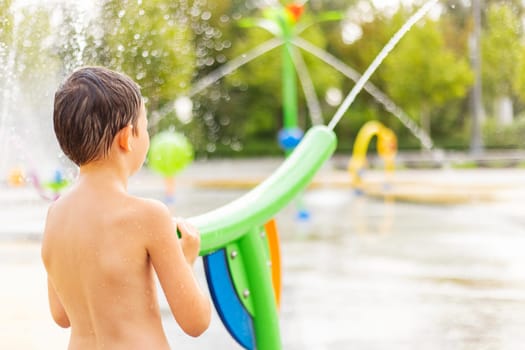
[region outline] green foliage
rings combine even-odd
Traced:
[[[331,48],[336,56],[341,58],[356,70],[364,72],[369,65],[400,26],[406,18],[401,15],[391,17],[387,17],[375,10],[368,14],[373,20],[365,20],[355,24],[359,26],[362,32],[360,39],[350,44],[345,44],[340,37],[336,40],[332,41]],[[376,73],[372,78],[375,85],[382,86],[380,78]]]
[[[474,169],[478,168],[478,165],[476,161],[472,161],[468,160],[467,161],[455,162],[451,164],[452,168],[457,169]]]
[[[20,8],[15,26],[11,0],[0,0],[0,63],[5,71],[8,57],[22,91],[39,104],[49,103],[49,86],[53,86],[58,78],[80,65],[91,64],[102,65],[125,72],[138,81],[147,100],[150,115],[160,111],[163,117],[151,133],[172,127],[186,134],[198,154],[259,154],[279,152],[275,136],[282,123],[281,59],[282,51],[278,48],[254,60],[192,98],[194,118],[188,125],[179,121],[171,105],[176,98],[187,94],[192,84],[224,64],[272,38],[272,34],[257,28],[241,28],[239,19],[261,17],[261,11],[251,1],[237,0],[214,1],[210,0],[103,0],[99,17],[87,17],[71,2],[51,6],[43,3]],[[468,49],[472,28],[471,10],[467,2],[459,0],[443,0],[442,15],[436,20],[425,18],[410,30],[370,80],[420,125],[426,125],[437,145],[445,147],[468,147],[469,113],[468,91],[472,83]],[[309,0],[301,21],[307,29],[300,34],[302,38],[334,55],[359,72],[363,72],[395,32],[416,8],[402,7],[393,16],[382,13],[373,7],[366,11],[360,10],[372,2],[344,0],[328,1]],[[521,19],[523,7],[519,0],[485,0],[484,5],[482,51],[484,99],[490,102],[500,94],[511,96],[518,114],[525,109],[525,47]],[[416,138],[366,92],[362,92],[335,130],[340,137],[339,148],[349,150],[360,127],[368,120],[380,120],[395,131],[401,148],[418,148],[419,144]],[[310,54],[303,53],[326,122],[336,109],[323,101],[328,88],[336,87],[346,94],[355,84]],[[500,127],[489,119],[484,127],[487,147],[523,147],[519,134],[525,132],[521,118],[509,127]],[[341,33],[345,23],[351,23],[361,28],[362,37],[351,44],[344,42]],[[305,100],[298,81],[300,126],[306,130],[311,124]],[[333,10],[339,11],[349,16],[341,21],[317,23],[323,13]]]
[[[174,1],[154,0],[144,1],[108,0],[103,3],[101,25],[103,29],[103,35],[97,39],[99,43],[99,62],[104,65],[124,72],[132,77],[141,85],[143,93],[148,99],[148,109],[155,110],[173,100],[176,96],[188,90],[190,81],[194,73],[195,65],[195,54],[192,44],[193,33],[187,20],[186,3],[182,1]]]
[[[372,76],[371,81],[410,116],[418,124],[430,134],[430,118],[432,118],[432,138],[456,132],[462,129],[461,124],[462,103],[465,99],[472,80],[472,76],[465,53],[467,32],[452,28],[452,21],[448,18],[442,18],[437,21],[429,19],[424,19],[414,26],[388,56],[376,73]],[[357,22],[362,30],[362,37],[348,46],[340,41],[332,41],[332,48],[336,57],[344,57],[348,65],[359,71],[364,71],[392,36],[403,24],[413,12],[413,8],[402,8],[390,17],[376,10],[366,13],[361,22]],[[373,109],[377,118],[394,130],[399,137],[400,147],[410,148],[420,143],[409,131],[364,91],[358,98],[364,105],[363,109]],[[366,120],[362,117],[367,114],[362,109],[357,116],[351,110],[357,108],[355,104],[346,115],[351,118],[356,118],[360,127]],[[347,92],[353,84],[348,83]]]
[[[12,0],[0,0],[0,50],[6,50],[7,46],[11,43],[12,37],[12,33],[13,17],[11,9]]]
[[[59,67],[59,61],[54,52],[49,39],[52,33],[51,14],[49,7],[45,5],[35,5],[30,7],[25,7],[18,10],[16,27],[13,22],[15,18],[13,9],[1,8],[6,11],[6,16],[2,21],[0,38],[6,38],[5,47],[0,42],[0,63],[6,74],[2,79],[6,86],[0,83],[0,88],[11,90],[11,99],[1,103],[11,103],[15,100],[20,101],[29,101],[22,106],[7,106],[20,115],[27,113],[39,116],[50,106],[50,94],[49,87],[55,85],[56,77]],[[36,125],[31,121],[21,120],[19,125]],[[36,120],[38,125],[41,120]],[[4,71],[0,71],[1,76]]]
[[[519,57],[516,66],[516,73],[513,79],[513,91],[520,97],[522,101],[525,101],[525,46],[520,47]]]
[[[487,96],[499,96],[510,95],[512,92],[512,83],[516,76],[517,68],[516,62],[519,62],[521,52],[523,47],[520,42],[520,38],[522,34],[520,19],[511,6],[505,3],[494,3],[488,9],[486,15],[486,24],[482,38],[482,63],[483,87]]]
[[[525,139],[523,135],[525,135],[525,115],[515,119],[511,125],[500,125],[493,119],[488,119],[483,126],[483,133],[485,144],[488,148],[514,148],[525,149]]]
[[[11,0],[0,0],[0,73],[3,77],[0,82],[0,89],[8,89],[8,80],[7,71],[9,67],[8,61],[11,50],[12,52],[13,24],[13,18],[11,6],[12,2]],[[8,102],[4,100],[5,94],[0,91],[0,104],[3,105]]]
[[[42,91],[45,91],[55,80],[53,73],[58,71],[58,60],[51,47],[46,40],[51,34],[51,14],[49,9],[44,6],[40,7],[36,6],[35,7],[27,8],[21,10],[22,19],[17,27],[17,31],[14,37],[14,45],[18,54],[16,61],[19,71],[18,77],[22,85],[22,90],[29,96],[37,97],[38,96],[48,98],[48,96],[42,96]]]
[[[411,113],[415,120],[424,123],[425,113],[428,113],[427,117],[434,116],[432,112],[448,103],[465,97],[472,82],[472,74],[466,59],[459,57],[451,50],[446,47],[443,34],[440,30],[439,23],[431,20],[427,20],[413,28],[385,60],[381,72],[386,84],[386,90],[393,99]],[[434,122],[435,126],[439,129],[439,119]]]

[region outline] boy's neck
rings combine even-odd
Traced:
[[[93,161],[89,163],[81,166],[80,165],[78,180],[79,183],[90,183],[100,188],[105,188],[109,190],[113,189],[118,191],[127,192],[127,186],[129,174],[121,167],[110,166],[107,162],[101,161]]]

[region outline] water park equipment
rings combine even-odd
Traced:
[[[299,58],[292,43],[293,38],[296,37],[296,26],[304,10],[304,5],[292,3],[281,8],[277,7],[267,9],[264,14],[265,19],[247,20],[243,22],[247,25],[258,26],[267,30],[282,41],[282,52],[281,56],[282,68],[281,74],[283,101],[283,124],[282,128],[278,133],[278,141],[279,145],[287,156],[294,150],[301,140],[304,134],[303,130],[298,126],[297,77],[296,69],[300,66],[297,62],[302,62]],[[310,83],[303,83],[303,89],[309,105],[314,107],[310,108],[313,124],[322,124],[321,110],[312,85],[310,80],[306,80]],[[310,213],[304,206],[301,196],[296,199],[297,213],[297,219],[305,220],[310,217]],[[339,16],[332,16],[331,19],[339,19]],[[305,75],[301,76],[305,80]]]
[[[436,181],[425,181],[420,178],[416,180],[403,180],[394,176],[395,160],[397,152],[397,139],[393,131],[378,121],[369,121],[362,126],[357,135],[354,145],[352,155],[348,163],[347,169],[350,176],[350,184],[357,194],[361,194],[382,199],[431,204],[453,204],[466,203],[476,200],[488,200],[492,199],[489,186],[480,187],[464,184],[460,185],[448,184],[440,184]],[[367,150],[372,137],[377,137],[377,154],[384,160],[385,176],[379,181],[365,180],[363,175],[367,162]]]
[[[43,182],[35,171],[31,171],[29,174],[29,178],[31,183],[36,189],[41,198],[52,201],[58,199],[62,191],[70,185],[70,181],[64,177],[63,172],[59,169],[55,169],[52,179]]]
[[[362,178],[362,173],[367,163],[367,150],[371,140],[375,135],[377,138],[377,150],[380,157],[384,160],[385,166],[385,172],[389,173],[393,172],[395,165],[394,161],[397,151],[397,139],[393,131],[378,121],[369,121],[362,126],[358,133],[354,144],[352,156],[348,165],[348,170],[351,176],[352,185],[357,191],[361,191],[363,183]]]
[[[272,243],[266,249],[266,240],[276,236],[272,231],[271,218],[297,195],[309,182],[322,165],[332,154],[336,146],[336,139],[333,129],[344,112],[350,107],[351,101],[363,86],[387,52],[382,50],[383,57],[374,61],[375,66],[363,75],[341,107],[329,127],[319,125],[310,129],[276,172],[250,192],[229,204],[207,213],[189,219],[200,231],[202,236],[201,255],[204,257],[208,278],[216,307],[220,311],[222,319],[231,333],[246,348],[256,348],[260,350],[281,350],[278,318],[277,314],[278,282],[274,282],[274,289],[271,281],[280,281],[278,272],[269,273],[268,256],[270,256],[272,267],[277,264],[278,248]],[[239,64],[282,44],[282,38],[276,38],[257,51],[233,63],[212,78],[218,78]],[[390,50],[396,42],[436,1],[431,1],[424,11],[419,11],[409,25],[405,25],[389,46]],[[192,93],[206,86],[197,84]],[[225,283],[224,288],[215,286],[216,283]],[[220,261],[228,259],[221,268]],[[260,237],[263,231],[265,238]]]
[[[201,231],[201,255],[203,255],[207,278],[214,303],[224,324],[232,336],[246,349],[281,349],[277,311],[276,307],[279,293],[278,250],[276,232],[272,223],[268,223],[278,212],[306,187],[316,172],[332,154],[336,147],[336,137],[333,131],[324,126],[316,126],[309,130],[299,145],[270,177],[242,197],[222,207],[205,214],[188,219]],[[269,260],[274,269],[271,273],[268,266]],[[265,240],[269,240],[273,243],[267,248]],[[266,229],[261,227],[266,224]],[[261,237],[262,232],[266,233]]]
[[[148,166],[153,170],[163,176],[165,181],[165,200],[169,203],[173,201],[175,188],[175,175],[177,174],[193,161],[194,153],[192,145],[183,134],[169,130],[158,133],[151,138],[149,151],[147,156]]]
[[[203,257],[208,284],[214,303],[223,323],[234,339],[246,349],[277,350],[282,349],[277,311],[278,292],[280,281],[279,271],[270,272],[269,265],[278,264],[275,259],[278,253],[275,243],[278,239],[269,227],[274,226],[268,221],[306,187],[320,167],[330,158],[336,147],[336,137],[333,129],[372,74],[389,52],[409,29],[414,24],[427,13],[438,0],[431,0],[412,16],[391,39],[356,84],[335,114],[328,127],[319,125],[312,127],[277,170],[264,181],[243,196],[224,206],[201,215],[188,219],[201,231],[201,249],[200,253]],[[267,236],[272,236],[272,244],[266,244]],[[218,79],[227,69],[213,77]]]
[[[25,181],[25,175],[23,169],[20,167],[13,167],[9,172],[7,178],[7,182],[9,186],[14,187],[20,187],[24,185]]]

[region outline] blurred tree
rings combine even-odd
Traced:
[[[386,14],[374,7],[372,1],[361,1],[347,10],[348,17],[342,22],[341,27],[331,31],[327,51],[338,57],[357,72],[363,73],[406,18],[402,16],[391,16]],[[371,119],[379,120],[395,130],[398,135],[403,135],[406,131],[402,125],[393,118],[366,92],[361,92],[357,97],[351,108],[346,112],[345,117],[339,123],[335,131],[344,136],[341,141],[344,148],[350,148],[352,144],[344,145],[345,140],[353,140],[364,123]],[[379,70],[369,80],[380,90],[385,91],[385,84]],[[341,87],[344,94],[348,93],[354,85],[353,81],[346,79]],[[403,141],[407,138],[401,137],[399,141]]]
[[[11,6],[13,1],[9,0],[0,0],[0,73],[1,71],[0,80],[0,90],[1,88],[0,99],[1,105],[6,109],[6,101],[4,101],[4,96],[9,90],[5,91],[9,79],[7,70],[9,69],[8,65],[9,53],[10,55],[13,33],[13,16]]]
[[[11,0],[0,0],[0,124],[0,149],[2,152],[0,162],[0,171],[5,171],[4,167],[7,161],[6,152],[8,141],[6,122],[10,107],[10,101],[12,89],[12,76],[10,60],[11,51],[12,31],[13,16],[11,8],[12,2]]]
[[[446,47],[443,34],[440,29],[439,22],[428,19],[414,27],[385,60],[380,72],[386,83],[386,90],[391,97],[407,110],[419,121],[427,134],[431,135],[431,117],[442,117],[434,115],[433,111],[451,101],[464,98],[472,81],[472,73],[466,59],[458,56],[451,50]],[[438,118],[434,123],[434,127],[441,132],[445,132],[440,126],[441,122]]]
[[[394,102],[404,109],[417,124],[421,124],[426,132],[430,134],[430,119],[433,113],[439,113],[440,121],[432,131],[434,135],[443,135],[450,131],[455,133],[461,102],[465,96],[471,80],[471,74],[465,59],[465,45],[457,36],[466,36],[460,32],[453,33],[456,37],[449,41],[447,35],[448,22],[442,18],[438,21],[424,19],[411,29],[386,59],[371,78],[372,83],[387,94]],[[360,7],[355,12],[351,23],[358,26],[358,35],[347,44],[342,40],[332,42],[332,49],[338,57],[344,57],[347,63],[358,71],[363,72],[394,34],[415,10],[411,7],[401,7],[392,15],[379,10],[370,5],[361,10],[363,14],[359,15]],[[357,119],[350,123],[342,120],[341,127],[347,124],[354,126],[347,133],[355,134],[360,126],[370,118],[379,119],[398,133],[401,147],[412,147],[419,142],[404,125],[387,113],[372,97],[362,92],[357,98],[354,106],[346,114],[352,119]],[[353,85],[349,84],[345,92]]]
[[[103,4],[101,12],[100,24],[101,32],[95,39],[97,46],[97,61],[102,65],[125,72],[141,85],[143,95],[148,99],[148,110],[154,111],[173,101],[178,96],[185,93],[189,88],[195,67],[195,51],[192,43],[193,33],[189,16],[198,13],[189,1],[182,1],[152,0],[148,1],[106,0]],[[172,123],[175,116],[172,112],[160,125],[161,129]]]
[[[8,95],[4,106],[8,113],[7,118],[12,128],[9,137],[31,144],[27,148],[18,146],[16,157],[23,158],[24,165],[29,167],[37,165],[33,163],[37,159],[50,159],[49,154],[55,154],[56,150],[52,126],[52,104],[54,92],[56,87],[60,61],[53,51],[53,27],[51,18],[52,8],[46,4],[33,4],[29,6],[21,7],[14,10],[12,19],[17,21],[10,24],[12,32],[6,69],[7,76],[2,78],[7,82]],[[46,165],[42,161],[38,166],[42,167]]]
[[[11,8],[12,4],[12,0],[0,0],[0,49],[5,51],[7,47],[11,40],[12,29],[13,21],[13,17]]]
[[[517,74],[505,84],[504,80],[507,75],[503,70],[516,70],[520,60],[512,62],[512,58],[515,54],[515,44],[509,43],[516,38],[516,32],[511,29],[521,31],[521,28],[516,28],[516,18],[522,18],[524,10],[523,2],[519,0],[484,0],[481,7],[482,43],[481,57],[484,95],[484,102],[499,101],[491,105],[486,103],[482,105],[492,111],[495,106],[494,113],[498,114],[497,109],[507,111],[507,115],[512,115],[512,104],[519,106],[522,102],[510,99],[508,93],[510,82],[514,81],[516,87],[515,79],[520,79]],[[459,0],[444,0],[443,17],[450,21],[450,31],[455,35],[448,35],[448,41],[463,37],[460,33],[467,33],[466,40],[462,39],[468,50],[471,45],[471,39],[474,29],[471,2]],[[510,45],[511,54],[505,58],[507,51],[506,44]],[[506,23],[497,22],[508,19]],[[501,84],[508,85],[502,88]],[[507,34],[502,33],[509,30]],[[499,77],[500,73],[504,75]],[[471,135],[474,140],[474,135]]]
[[[21,97],[25,100],[31,102],[24,105],[25,109],[33,109],[26,112],[30,115],[39,115],[51,105],[50,101],[53,95],[53,88],[56,83],[59,61],[53,50],[51,16],[51,11],[49,7],[45,5],[34,5],[20,9],[18,16],[19,20],[13,32],[12,48],[14,51],[14,65],[13,70],[16,74],[16,86]]]
[[[512,123],[513,115],[513,103],[511,97],[513,93],[513,83],[516,79],[519,59],[523,44],[520,42],[523,36],[520,18],[510,5],[506,3],[496,3],[489,6],[486,12],[486,22],[482,37],[482,65],[483,87],[486,99],[494,101],[494,113],[500,123],[507,124]]]
[[[55,51],[60,58],[62,63],[62,70],[64,75],[68,74],[78,67],[85,65],[94,65],[99,64],[97,57],[97,39],[103,35],[100,27],[92,24],[96,20],[94,16],[86,13],[86,9],[82,9],[77,4],[69,2],[64,2],[56,5],[54,11],[55,15],[61,19],[55,31]]]
[[[525,45],[520,48],[519,57],[516,68],[516,73],[513,80],[513,89],[522,101],[525,101]]]
[[[0,0],[0,75],[6,71],[8,50],[17,57],[11,60],[24,91],[50,94],[49,84],[58,70],[66,73],[82,64],[99,64],[123,71],[140,83],[147,98],[150,115],[163,110],[155,131],[174,125],[188,136],[199,155],[203,152],[241,150],[241,141],[248,147],[261,145],[260,152],[272,150],[280,154],[275,138],[281,122],[281,51],[276,49],[246,65],[192,98],[195,119],[191,122],[178,120],[173,103],[178,97],[186,95],[193,84],[219,67],[273,37],[261,29],[239,27],[239,19],[261,15],[261,1],[229,0],[222,1],[204,0],[102,0],[102,7],[89,16],[71,3],[21,7],[15,29],[11,11],[13,0]],[[441,15],[437,21],[427,20],[418,24],[406,35],[370,80],[410,114],[416,121],[431,126],[433,137],[453,139],[468,121],[465,117],[468,105],[465,93],[472,79],[467,63],[472,22],[469,2],[461,0],[443,0]],[[363,72],[386,43],[415,9],[403,6],[395,13],[386,13],[375,8],[371,0],[311,0],[306,2],[305,20],[310,20],[326,10],[340,10],[346,12],[346,18],[339,22],[315,24],[302,33],[301,37],[339,58],[357,71]],[[483,59],[484,95],[487,102],[503,95],[512,97],[516,108],[525,108],[525,53],[521,21],[523,6],[519,0],[485,0],[483,11]],[[379,119],[399,133],[401,145],[412,142],[408,131],[366,93],[361,93],[336,129],[343,134],[342,142],[354,135],[366,120]],[[307,53],[303,53],[326,121],[336,109],[324,101],[328,89],[334,88],[344,95],[353,87],[354,83]],[[300,123],[308,129],[310,122],[304,98],[299,89]],[[294,1],[282,0],[282,4]]]

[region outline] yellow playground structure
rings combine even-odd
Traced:
[[[466,182],[456,179],[446,178],[443,173],[438,176],[433,172],[424,177],[424,173],[418,172],[415,178],[415,172],[404,172],[403,176],[394,176],[395,160],[397,153],[397,139],[393,131],[378,121],[369,121],[359,130],[347,169],[350,175],[350,184],[358,194],[387,199],[430,204],[456,204],[482,200],[484,201],[493,199],[494,190],[502,190],[501,184],[476,184],[471,181]],[[384,162],[385,174],[381,179],[363,179],[363,174],[367,164],[367,152],[370,142],[375,135],[377,139],[377,152]]]
[[[378,121],[373,121],[366,122],[358,133],[354,146],[352,155],[348,164],[348,170],[351,176],[352,186],[359,191],[363,191],[363,187],[362,173],[367,164],[367,150],[372,137],[377,136],[377,147],[378,155],[384,160],[386,173],[390,174],[394,171],[395,165],[395,159],[397,152],[397,139],[393,131]]]
[[[468,203],[480,201],[494,200],[496,194],[508,188],[510,184],[495,183],[491,181],[473,181],[472,177],[468,171],[445,169],[423,169],[415,170],[405,169],[394,172],[398,155],[398,145],[397,138],[393,131],[378,121],[373,120],[364,124],[357,134],[351,157],[345,171],[332,170],[322,171],[313,179],[309,187],[330,187],[353,188],[356,194],[382,199],[418,203],[444,205]],[[219,188],[224,189],[253,188],[264,179],[259,176],[247,176],[233,177],[229,174],[222,177],[215,174],[210,178],[191,179],[191,183],[200,187]],[[365,178],[364,174],[368,165],[367,152],[370,142],[377,136],[377,153],[384,164],[384,173],[371,171]]]

